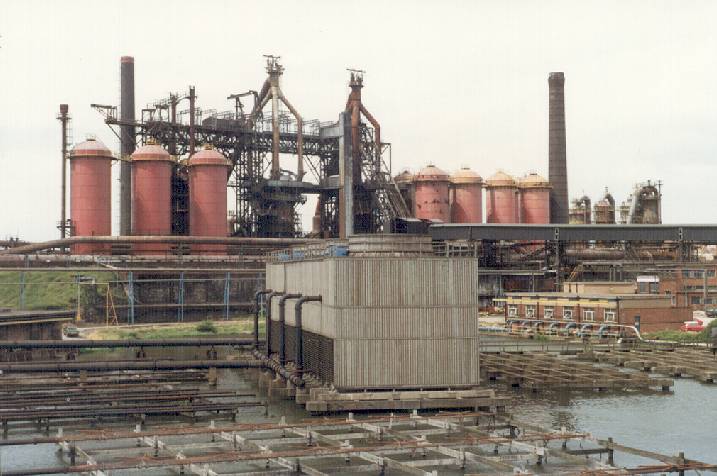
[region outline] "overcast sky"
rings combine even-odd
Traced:
[[[477,1],[201,1],[1,1],[0,11],[0,239],[10,235],[33,241],[58,237],[60,178],[58,104],[69,103],[76,143],[92,133],[117,152],[118,142],[89,103],[119,103],[119,56],[135,56],[137,109],[174,91],[184,91],[189,83],[197,87],[198,104],[205,109],[230,109],[227,94],[260,88],[265,75],[262,53],[280,54],[285,68],[283,91],[306,119],[335,120],[348,95],[346,67],[365,68],[364,103],[382,125],[382,139],[392,143],[394,172],[404,167],[416,170],[430,161],[450,172],[466,164],[487,178],[499,168],[518,175],[532,170],[547,176],[548,72],[565,71],[568,170],[570,198],[586,193],[597,201],[606,185],[620,203],[635,182],[651,179],[664,181],[663,217],[665,222],[716,222],[717,89],[717,1],[597,1],[593,2]]]

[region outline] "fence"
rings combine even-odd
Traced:
[[[253,294],[264,287],[264,272],[259,270],[255,275],[249,275],[229,272],[209,273],[177,270],[170,275],[128,271],[54,271],[50,272],[29,270],[17,272],[0,272],[0,308],[21,309],[75,309],[79,320],[110,323],[164,322],[218,318],[228,319],[247,314],[253,305]]]

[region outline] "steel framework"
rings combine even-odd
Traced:
[[[233,166],[227,185],[234,190],[235,201],[232,232],[233,236],[296,237],[303,235],[295,206],[305,203],[307,194],[318,194],[317,218],[320,224],[314,235],[328,238],[339,236],[339,209],[341,182],[340,157],[348,157],[339,149],[357,141],[361,174],[353,179],[353,188],[359,189],[354,203],[357,211],[366,210],[371,218],[355,231],[373,233],[388,230],[394,218],[408,216],[408,210],[391,178],[390,163],[390,144],[381,142],[378,124],[358,102],[358,107],[371,124],[352,120],[353,130],[339,127],[341,122],[321,122],[317,120],[304,120],[280,90],[279,80],[284,70],[277,56],[267,56],[267,78],[259,93],[253,90],[228,96],[234,103],[234,110],[219,112],[197,108],[195,88],[191,85],[187,94],[173,94],[142,109],[140,120],[126,120],[118,116],[116,106],[92,104],[105,118],[105,122],[120,139],[117,129],[133,127],[135,146],[153,139],[179,158],[191,155],[197,143],[210,143],[232,161]],[[186,174],[183,162],[179,160],[175,169],[173,184],[173,234],[186,234],[188,216]],[[297,156],[297,172],[281,169],[279,159],[281,154]],[[353,90],[363,77],[352,71],[351,84]],[[261,110],[271,101],[271,116],[265,118]],[[189,101],[189,110],[178,110],[183,100]],[[251,108],[245,108],[246,97],[254,101]],[[350,96],[344,115],[348,113],[354,96]],[[289,110],[284,110],[279,104],[284,104]]]

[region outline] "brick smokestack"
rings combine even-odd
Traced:
[[[566,134],[564,100],[564,84],[565,80],[563,72],[551,72],[548,79],[549,87],[549,181],[552,186],[550,198],[550,207],[551,223],[569,223],[569,210],[566,155]]]
[[[124,121],[135,122],[134,57],[124,56],[121,58],[120,79],[120,119]],[[120,166],[120,235],[126,236],[131,234],[131,170],[130,161],[122,160]],[[127,159],[135,150],[135,126],[123,125],[120,129],[120,151],[122,159]]]

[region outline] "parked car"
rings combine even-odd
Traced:
[[[705,327],[702,321],[698,319],[699,320],[687,321],[681,326],[680,330],[684,332],[701,332]]]
[[[66,337],[72,338],[79,337],[79,330],[76,325],[72,324],[68,324],[63,328],[63,332]]]

